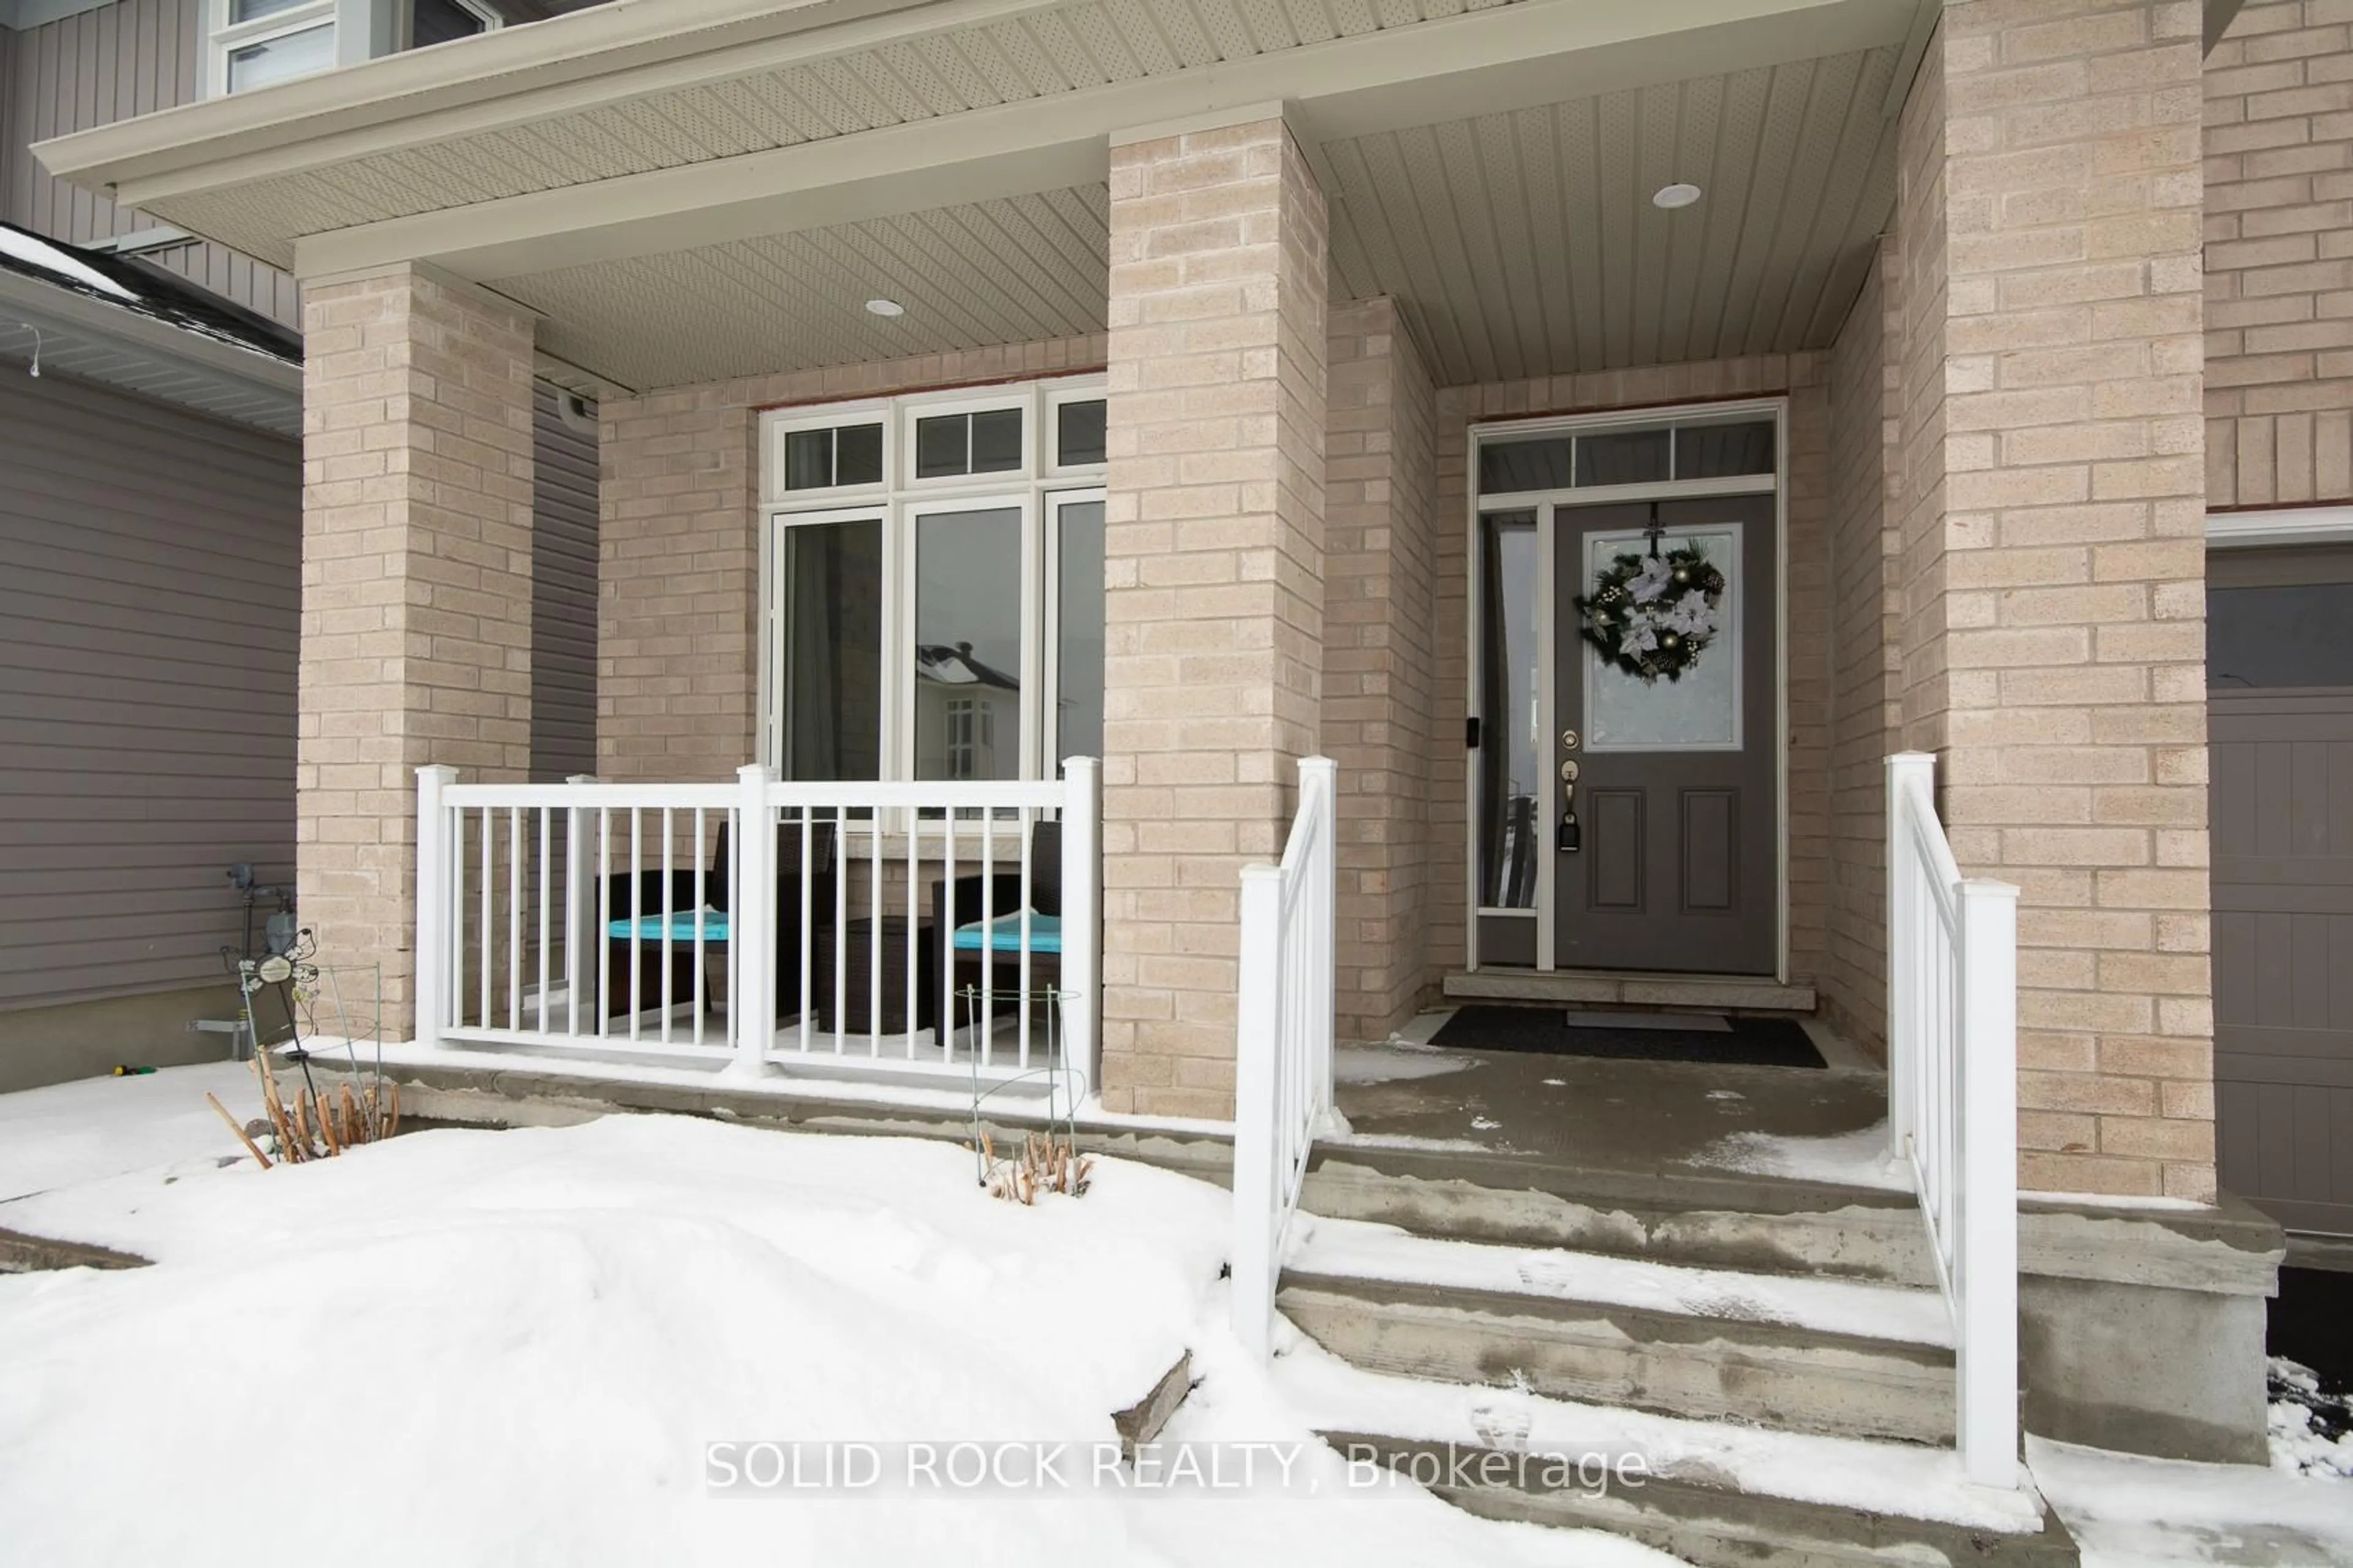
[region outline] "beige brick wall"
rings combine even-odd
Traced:
[[[1240,866],[1277,855],[1295,795],[1295,759],[1315,749],[1321,720],[1327,325],[1325,207],[1303,155],[1279,119],[1115,145],[1111,159],[1106,645],[1103,1096],[1113,1109],[1218,1116],[1231,1109]]]
[[[1380,1040],[1410,1019],[1436,975],[1429,963],[1425,926],[1434,901],[1460,898],[1460,880],[1430,863],[1430,719],[1435,673],[1431,607],[1434,540],[1435,398],[1425,360],[1389,300],[1335,305],[1330,311],[1322,747],[1338,764],[1342,794],[1336,993],[1340,1038]]]
[[[1895,247],[1884,246],[1832,348],[1830,369],[1831,502],[1828,531],[1831,621],[1830,880],[1820,994],[1824,1015],[1847,1038],[1883,1058],[1886,976],[1884,758],[1895,749],[1900,721],[1894,676],[1900,664],[1900,620],[1894,559],[1901,541],[1890,525],[1888,497],[1895,391],[1885,349],[1893,290],[1886,283],[1899,259]]]
[[[1902,390],[1903,708],[1907,739],[1943,752],[1943,808],[1964,868],[2020,884],[2021,1168],[2028,1188],[2210,1199],[2213,1190],[2205,813],[2200,11],[2196,5],[2055,0],[1973,0],[1947,7],[1902,122],[1900,341],[1889,345]]]
[[[1831,878],[1830,417],[1827,356],[1809,352],[1447,388],[1438,394],[1438,471],[1433,589],[1435,676],[1428,744],[1432,761],[1429,963],[1436,973],[1462,967],[1465,952],[1462,868],[1467,865],[1466,756],[1462,743],[1468,690],[1468,433],[1471,423],[1551,413],[1585,412],[1786,394],[1789,396],[1788,558],[1791,973],[1813,979],[1823,966]]]
[[[2243,8],[2204,65],[2207,486],[2211,507],[2295,505],[2353,500],[2353,6],[2343,0],[2261,0]]]
[[[759,527],[758,410],[779,405],[881,396],[918,389],[1077,374],[1100,369],[1105,362],[1105,340],[1098,336],[1004,346],[678,388],[602,403],[597,774],[612,782],[723,780],[756,757]]]
[[[522,781],[530,765],[530,631],[533,500],[532,321],[470,289],[406,267],[360,279],[314,285],[306,292],[302,603],[299,675],[297,845],[299,910],[329,963],[380,964],[387,1027],[398,1030],[413,1000],[416,767],[453,764],[471,782]]]

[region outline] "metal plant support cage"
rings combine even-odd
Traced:
[[[986,1102],[1008,1089],[1043,1082],[1047,1088],[1044,1135],[1049,1146],[1058,1144],[1069,1156],[1074,1173],[1073,1195],[1084,1192],[1089,1163],[1076,1153],[1078,1081],[1068,1060],[1061,1024],[1062,1010],[1077,994],[1060,988],[1000,989],[967,985],[954,993],[968,1021],[971,1099],[969,1116],[970,1145],[976,1160],[976,1184],[989,1188],[1004,1179],[1014,1161],[993,1155],[994,1138],[982,1112]],[[984,1085],[980,1076],[984,1037],[997,1011],[1008,1003],[1018,1011],[1041,1007],[1045,1021],[1044,1063]],[[1024,1130],[1025,1147],[1036,1134]]]
[[[322,964],[316,962],[316,935],[306,927],[297,932],[289,952],[237,960],[236,966],[245,1025],[257,1057],[272,1052],[296,1066],[315,1094],[310,1063],[323,1059],[348,1072],[354,1085],[383,1091],[383,1000],[380,963]],[[273,995],[284,1025],[265,1035],[256,998]],[[373,1048],[364,1056],[363,1044]]]

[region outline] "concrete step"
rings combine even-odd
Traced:
[[[1314,1215],[1380,1223],[1428,1237],[1575,1251],[1742,1272],[1840,1278],[1919,1288],[1935,1285],[1934,1264],[1915,1201],[1908,1191],[1723,1172],[1599,1169],[1519,1153],[1392,1146],[1346,1140],[1319,1143],[1312,1154],[1300,1206]]]
[[[1278,1309],[1302,1331],[1345,1361],[1374,1372],[1467,1384],[1509,1382],[1544,1395],[1823,1435],[1946,1445],[1954,1438],[1955,1371],[1945,1308],[1935,1293],[1842,1281],[1742,1275],[1578,1254],[1425,1239],[1378,1226],[1305,1220],[1278,1289]]]
[[[1409,1477],[1439,1476],[1426,1489],[1451,1504],[1484,1518],[1566,1528],[1597,1530],[1634,1540],[1698,1568],[1922,1568],[1934,1564],[1954,1568],[2079,1568],[2078,1546],[2055,1512],[2046,1510],[2037,1530],[2007,1532],[1742,1489],[1706,1474],[1651,1479],[1638,1488],[1599,1489],[1509,1451],[1358,1432],[1324,1431],[1324,1440],[1344,1455],[1386,1465]],[[1509,1477],[1508,1484],[1488,1484],[1486,1476]],[[1451,1475],[1472,1478],[1466,1485],[1446,1479]]]
[[[1368,1373],[1298,1345],[1274,1363],[1286,1397],[1352,1465],[1352,1485],[1391,1469],[1458,1506],[1487,1517],[1609,1531],[1641,1542],[1702,1568],[1841,1568],[1970,1564],[1991,1568],[2075,1568],[2079,1554],[2064,1526],[2028,1486],[2015,1492],[1969,1486],[1953,1451],[1910,1445],[1759,1430],[1725,1422],[1671,1417],[1543,1397],[1519,1389],[1452,1386]]]

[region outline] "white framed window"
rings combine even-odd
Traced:
[[[808,781],[1019,780],[1055,776],[1064,756],[1102,752],[1104,569],[1101,376],[769,411],[762,416],[763,561],[762,752],[783,778]]]
[[[1040,427],[1038,395],[1034,387],[1009,397],[1000,391],[987,396],[934,400],[902,400],[900,411],[902,463],[898,482],[908,489],[956,489],[977,483],[1001,483],[1028,479],[1039,471],[1035,448]]]
[[[505,26],[505,17],[491,0],[206,0],[206,56],[202,90],[212,97],[256,89],[389,54],[476,36]]]
[[[337,0],[209,0],[208,91],[213,97],[258,89],[331,68],[337,63]]]

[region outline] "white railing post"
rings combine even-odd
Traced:
[[[2019,1484],[2016,1126],[2017,887],[1974,878],[1960,884],[1959,1171],[1957,1384],[1957,1438],[1965,1473],[1975,1483],[2009,1489]]]
[[[1061,813],[1061,924],[1063,944],[1060,982],[1066,997],[1060,1008],[1061,1047],[1066,1068],[1077,1079],[1076,1096],[1082,1099],[1096,1084],[1101,1029],[1102,879],[1100,761],[1090,756],[1066,759]]]
[[[594,837],[590,805],[584,788],[580,803],[565,807],[565,979],[567,997],[565,1034],[579,1035],[585,1019],[587,1033],[595,1033],[600,1016],[607,943],[604,892],[592,862]],[[565,784],[578,788],[595,784],[594,774],[568,775]],[[546,1029],[546,1005],[543,997],[542,1027]]]
[[[776,956],[774,929],[777,879],[775,868],[776,837],[770,800],[771,771],[764,764],[753,763],[738,769],[740,793],[730,838],[733,861],[730,879],[730,1029],[735,1054],[730,1073],[761,1076],[774,1036]]]
[[[1924,909],[1917,879],[1930,873],[1920,862],[1910,816],[1913,784],[1922,785],[1933,799],[1935,760],[1932,754],[1909,751],[1888,757],[1886,763],[1885,871],[1886,875],[1886,1044],[1888,1074],[1890,1158],[1909,1166],[1922,1044],[1915,1037],[1914,999],[1924,978],[1919,972],[1923,948]]]
[[[1233,1199],[1234,1220],[1230,1302],[1232,1325],[1246,1352],[1262,1361],[1271,1354],[1278,1259],[1272,1255],[1283,1216],[1278,1213],[1279,1103],[1282,966],[1281,933],[1284,878],[1278,867],[1252,864],[1240,872],[1240,968],[1238,978]]]
[[[1313,843],[1306,876],[1305,906],[1309,913],[1304,957],[1310,999],[1309,1016],[1314,1022],[1307,1074],[1313,1100],[1309,1111],[1318,1125],[1333,1107],[1334,1053],[1336,1026],[1336,850],[1338,832],[1337,763],[1330,758],[1316,756],[1300,761],[1300,816],[1308,816],[1311,795],[1318,803],[1321,829]]]
[[[414,1039],[417,1046],[431,1048],[441,1045],[441,1028],[448,1013],[448,958],[451,949],[451,911],[448,906],[449,841],[441,790],[457,781],[456,768],[429,764],[417,769],[417,860],[415,891],[416,940],[414,949]]]

